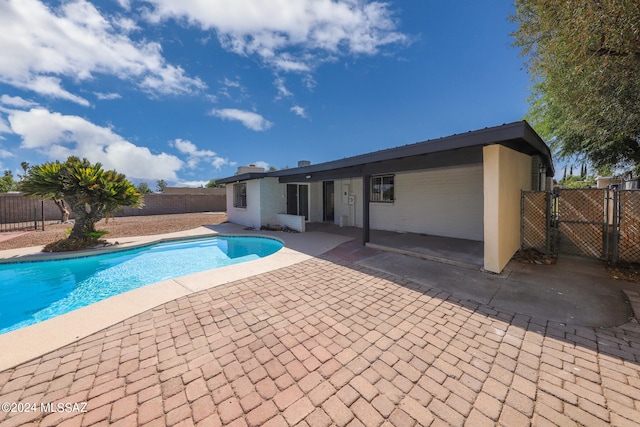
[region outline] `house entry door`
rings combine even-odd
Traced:
[[[334,222],[335,217],[334,204],[334,181],[325,181],[323,184],[323,221],[330,222]]]
[[[304,216],[307,222],[309,219],[309,186],[306,184],[287,184],[287,214]]]

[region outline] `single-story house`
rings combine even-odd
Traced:
[[[484,247],[484,270],[500,273],[520,246],[521,190],[550,190],[554,170],[550,149],[526,121],[498,126],[374,152],[319,164],[301,163],[295,168],[267,172],[253,166],[239,168],[238,174],[216,181],[227,184],[227,213],[230,222],[256,228],[268,225],[280,225],[304,231],[305,222],[326,222],[362,228],[364,245],[368,242],[371,229],[424,234],[481,241]]]

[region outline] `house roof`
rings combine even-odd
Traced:
[[[411,170],[482,162],[482,146],[499,144],[528,155],[539,155],[546,168],[546,176],[554,176],[554,169],[550,149],[526,121],[512,123],[402,146],[313,165],[262,173],[248,173],[215,180],[219,183],[230,183],[268,177],[278,177],[281,182],[293,182],[299,180],[315,180],[361,176],[367,174],[371,174],[405,170]]]

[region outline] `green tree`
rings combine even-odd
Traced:
[[[4,193],[17,190],[17,184],[13,177],[13,173],[9,170],[5,170],[3,175],[0,179],[0,193]]]
[[[136,186],[138,192],[143,195],[146,194],[152,193],[152,191],[149,186],[148,183],[144,182],[140,182],[137,187]]]
[[[165,180],[161,179],[156,182],[156,190],[161,193],[164,193],[165,190],[168,184],[167,184]]]
[[[30,166],[29,162],[23,161],[21,162],[21,166],[24,172],[24,175],[19,175],[20,179],[23,179],[26,175]]]
[[[211,179],[206,185],[205,183],[205,188],[223,188],[227,185],[223,184],[217,184],[215,179]]]
[[[558,185],[563,188],[570,188],[574,189],[581,188],[589,188],[597,183],[594,177],[584,177],[571,175],[563,179],[558,182]]]
[[[31,167],[19,187],[28,196],[62,200],[66,200],[75,216],[75,224],[68,239],[85,240],[91,240],[96,231],[95,224],[107,214],[125,206],[141,207],[143,202],[142,196],[124,175],[112,170],[105,171],[100,163],[92,164],[86,159],[80,159],[76,157],[70,157],[63,163],[57,161]]]
[[[537,0],[516,0],[516,14],[511,18],[520,26],[514,34],[515,44],[521,48],[534,83],[534,87],[528,119],[545,139],[549,140],[557,153],[564,157],[574,156],[587,160],[596,168],[605,165],[640,164],[640,93],[640,9],[636,0],[563,1]]]

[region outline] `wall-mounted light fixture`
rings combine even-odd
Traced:
[[[307,176],[304,178],[309,179],[311,178],[311,175],[305,175]]]

